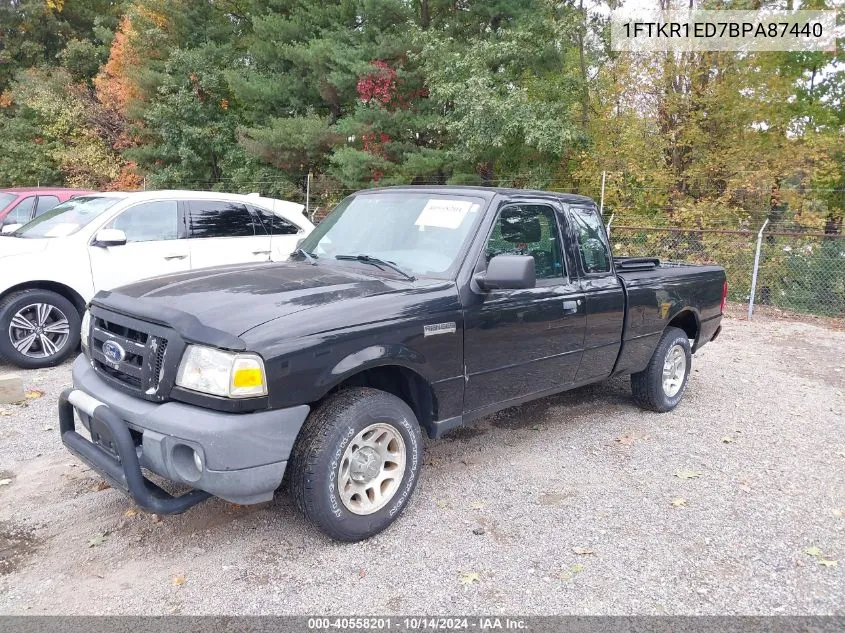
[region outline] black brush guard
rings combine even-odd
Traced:
[[[59,422],[62,441],[67,448],[105,478],[112,486],[130,496],[139,507],[148,512],[159,514],[178,514],[209,498],[211,493],[199,490],[193,490],[181,496],[174,497],[143,475],[135,445],[127,425],[105,405],[76,389],[66,389],[59,397]],[[88,415],[94,421],[106,427],[111,435],[113,445],[117,453],[117,458],[101,447],[87,440],[75,430],[74,405]]]

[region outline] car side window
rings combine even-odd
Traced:
[[[561,278],[565,276],[557,219],[553,208],[545,205],[523,204],[525,205],[509,205],[501,210],[486,246],[485,255],[488,262],[495,256],[504,254],[529,255],[535,259],[536,279],[546,279]]]
[[[602,221],[595,209],[574,207],[570,212],[573,228],[577,238],[581,262],[584,272],[589,274],[610,272],[611,258]]]
[[[35,213],[35,218],[50,210],[59,204],[59,200],[58,197],[49,195],[38,196]]]
[[[189,230],[191,238],[252,237],[256,234],[253,218],[245,205],[233,202],[199,200],[201,201],[189,201]]]
[[[250,207],[255,215],[263,226],[267,233],[271,235],[292,235],[300,232],[300,227],[289,221],[267,210],[257,207]]]
[[[36,196],[31,196],[21,200],[13,210],[7,214],[3,221],[4,224],[23,224],[27,223],[31,220],[33,208],[35,206]]]
[[[109,228],[122,230],[126,234],[127,242],[140,242],[173,240],[178,239],[179,231],[179,219],[178,206],[176,200],[163,200],[142,203],[134,206],[121,213],[111,224]]]

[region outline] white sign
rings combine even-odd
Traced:
[[[429,226],[456,230],[462,223],[465,217],[474,205],[473,201],[438,199],[431,199],[426,205],[415,222],[415,225],[422,227]]]

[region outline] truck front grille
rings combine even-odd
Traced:
[[[99,375],[114,386],[132,394],[149,400],[160,401],[166,399],[172,386],[175,368],[171,366],[178,362],[177,350],[171,343],[172,338],[178,338],[175,333],[163,327],[118,314],[113,314],[100,308],[92,308],[90,340],[90,352],[92,364]]]

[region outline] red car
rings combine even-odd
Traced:
[[[72,198],[92,192],[87,190],[63,188],[18,188],[0,189],[0,230],[4,227],[11,225],[23,225],[35,217]]]

